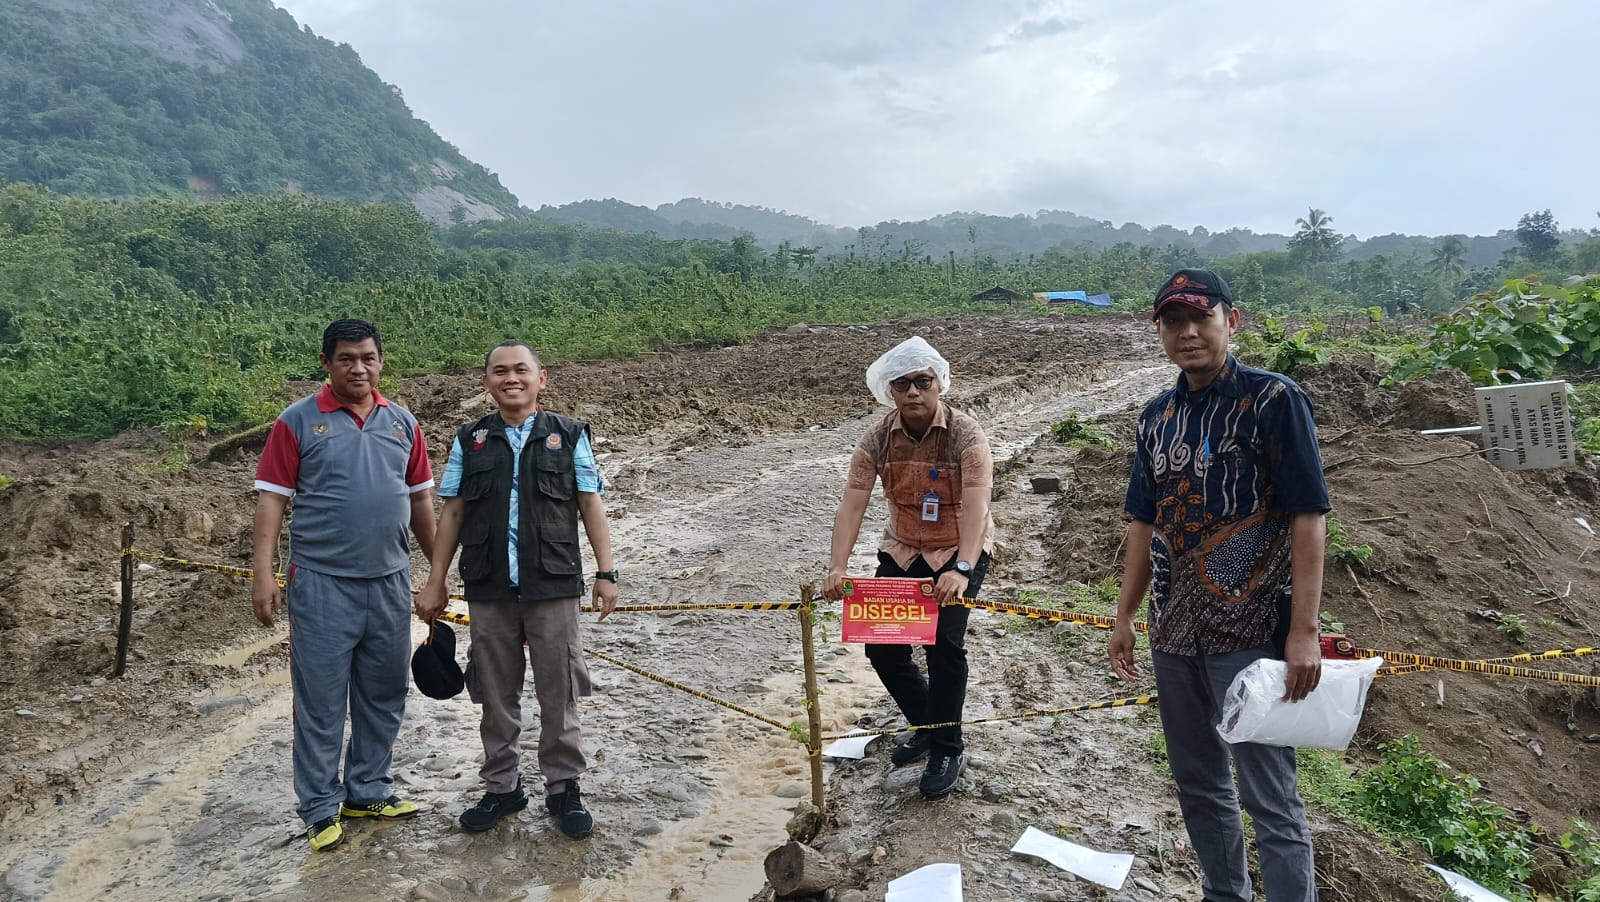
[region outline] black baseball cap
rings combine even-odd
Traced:
[[[453,630],[443,622],[434,621],[430,639],[416,648],[411,663],[413,678],[418,690],[428,697],[441,700],[452,698],[460,693],[465,687],[464,673],[455,658],[455,636]]]
[[[1221,302],[1237,307],[1231,288],[1221,276],[1209,270],[1201,269],[1183,269],[1172,275],[1156,293],[1152,319],[1156,318],[1167,303],[1182,303],[1207,312]]]

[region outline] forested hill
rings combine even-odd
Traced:
[[[859,229],[841,228],[766,207],[721,203],[691,197],[651,208],[611,198],[540,207],[533,215],[559,223],[656,235],[664,239],[727,240],[746,233],[771,250],[785,244],[795,248],[814,248],[823,254],[854,251],[872,254],[910,249],[927,256],[986,254],[1003,259],[1063,248],[1097,250],[1128,243],[1136,247],[1179,248],[1211,258],[1286,250],[1291,242],[1290,234],[1258,233],[1241,227],[1212,232],[1201,226],[1185,230],[1168,225],[1145,226],[1128,221],[1120,225],[1062,210],[1042,210],[1030,215],[1001,216],[974,212],[953,212],[918,221],[887,221]],[[1364,261],[1380,255],[1399,257],[1432,253],[1438,237],[1389,234],[1361,240],[1349,235],[1340,241],[1347,258]],[[1509,228],[1490,236],[1463,236],[1464,258],[1472,266],[1493,266],[1517,243]]]
[[[27,181],[62,192],[124,197],[185,193],[204,197],[299,192],[355,201],[381,200],[408,203],[437,224],[500,218],[518,213],[519,203],[492,172],[469,160],[410,112],[399,92],[364,66],[354,48],[317,37],[267,0],[2,0],[0,8],[0,182]]]

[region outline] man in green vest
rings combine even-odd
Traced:
[[[473,700],[482,705],[481,736],[486,757],[480,773],[488,788],[480,803],[461,814],[460,823],[468,831],[483,831],[529,804],[518,772],[524,668],[531,664],[540,712],[539,764],[546,790],[546,807],[569,838],[590,835],[594,820],[581,799],[578,777],[585,771],[577,700],[591,693],[577,621],[584,585],[577,527],[581,519],[599,569],[594,575],[593,599],[606,617],[617,605],[618,587],[602,490],[586,423],[541,410],[537,398],[549,378],[532,347],[515,340],[501,343],[488,354],[481,382],[499,409],[461,428],[453,441],[440,490],[444,505],[439,517],[429,579],[416,600],[417,615],[431,624],[447,605],[446,576],[459,544],[461,551],[460,570],[471,623],[467,685]]]

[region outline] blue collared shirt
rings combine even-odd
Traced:
[[[514,454],[512,468],[513,477],[509,501],[508,541],[509,583],[513,586],[519,585],[518,537],[520,456],[536,418],[530,414],[520,426],[505,426],[505,434]],[[603,483],[587,432],[578,439],[573,449],[573,456],[578,491],[603,494]],[[438,492],[441,497],[447,498],[459,496],[464,460],[463,450],[458,438],[452,444]]]
[[[1190,391],[1184,376],[1146,408],[1139,420],[1134,467],[1124,508],[1130,518],[1153,524],[1150,623],[1153,648],[1173,654],[1220,654],[1264,646],[1271,641],[1284,613],[1281,601],[1291,574],[1289,528],[1293,513],[1325,513],[1329,506],[1311,406],[1303,391],[1288,377],[1240,364],[1230,356],[1223,370],[1205,389]]]

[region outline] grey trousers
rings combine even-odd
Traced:
[[[1206,902],[1248,902],[1254,897],[1246,857],[1240,802],[1253,819],[1264,886],[1269,902],[1316,902],[1313,853],[1304,805],[1299,795],[1294,749],[1250,743],[1228,744],[1217,733],[1222,700],[1235,675],[1258,658],[1275,656],[1270,647],[1221,655],[1181,656],[1157,652],[1153,654],[1161,720],[1167,743],[1167,753],[1187,831],[1203,872],[1203,889]],[[1230,769],[1230,752],[1239,790]]]
[[[286,587],[286,604],[290,621],[290,666],[293,695],[293,769],[299,816],[308,824],[333,816],[344,801],[374,802],[392,795],[391,754],[402,721],[409,680],[411,598],[409,572],[370,579],[335,577],[292,565]],[[344,756],[344,779],[340,780],[340,749],[344,741],[347,711],[351,728]]]
[[[581,775],[587,768],[581,745],[578,700],[592,693],[579,632],[579,597],[563,599],[528,602],[469,602],[470,642],[467,682],[472,699],[483,707],[479,731],[486,757],[480,773],[490,792],[500,793],[514,791],[519,781],[519,741],[522,728],[521,695],[530,662],[540,717],[539,766],[548,794],[565,790],[565,782]]]

